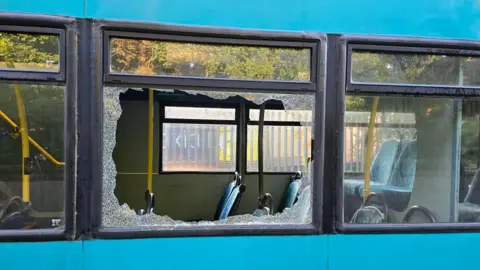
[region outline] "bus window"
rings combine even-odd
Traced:
[[[61,86],[64,72],[63,67],[61,36],[62,30],[48,29],[37,29],[57,34],[38,34],[23,32],[0,32],[0,71],[2,79],[8,78],[15,79],[15,83],[0,82],[0,229],[41,229],[60,228],[64,226],[65,162],[65,87]],[[31,80],[46,80],[57,84],[32,84]],[[24,27],[20,31],[38,30],[32,28]],[[30,79],[30,83],[21,83]]]
[[[104,134],[103,227],[128,227],[151,226],[162,228],[172,226],[239,224],[302,224],[311,222],[311,177],[309,164],[312,115],[314,97],[305,94],[295,95],[182,90],[154,89],[131,89],[104,87]],[[286,121],[276,123],[268,111],[266,123],[278,126],[285,137],[276,141],[271,147],[272,153],[284,153],[283,139],[294,151],[282,163],[281,169],[263,176],[263,190],[271,196],[270,210],[267,216],[253,216],[258,207],[259,187],[260,180],[257,171],[248,171],[249,149],[258,144],[249,140],[252,127],[258,127],[258,118],[250,117],[249,110],[255,112],[263,102],[284,108],[272,112],[285,114]],[[287,196],[289,186],[293,186],[293,193]],[[145,198],[154,198],[154,207],[149,202]],[[222,206],[230,203],[226,213]],[[242,140],[249,144],[242,147]],[[290,113],[303,115],[293,117]],[[265,172],[270,169],[265,165]],[[231,200],[232,196],[239,199]],[[296,174],[300,170],[304,172]]]
[[[57,227],[63,223],[64,209],[64,171],[65,167],[64,158],[64,87],[44,85],[18,84],[11,84],[1,83],[0,88],[0,208],[0,229],[43,229]]]
[[[406,96],[400,97],[347,96],[346,107],[344,137],[344,223],[399,223],[418,222],[422,223],[445,222],[475,222],[480,215],[480,183],[478,171],[479,157],[478,143],[480,139],[478,121],[480,104],[478,99],[410,97]]]

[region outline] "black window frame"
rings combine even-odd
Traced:
[[[285,127],[303,127],[307,128],[307,126],[302,125],[302,122],[298,121],[279,121],[281,120],[274,121],[268,120],[270,121],[264,121],[264,127],[270,126]],[[259,124],[259,120],[250,120],[250,109],[259,109],[259,106],[254,107],[250,106],[246,109],[247,127],[245,131],[245,136],[247,140],[247,145],[244,147],[248,147],[248,126],[257,126],[257,128]],[[263,171],[264,175],[294,175],[297,171]],[[249,171],[247,168],[246,163],[245,166],[246,175],[254,175],[258,174],[258,170],[256,171]],[[278,110],[280,111],[285,108],[268,106],[268,103],[265,110]],[[308,123],[313,124],[314,119],[311,119]],[[310,149],[310,154],[312,153],[312,149]],[[245,153],[248,151],[245,149]],[[313,109],[312,112],[313,114]],[[313,135],[312,138],[313,140]],[[313,148],[313,144],[312,147]]]
[[[480,97],[480,88],[469,86],[424,85],[406,84],[402,85],[375,83],[351,83],[350,73],[352,48],[359,47],[372,51],[381,52],[385,51],[392,52],[407,52],[448,53],[449,55],[460,56],[480,55],[480,42],[463,40],[378,36],[356,35],[335,35],[329,37],[329,43],[334,49],[328,52],[329,59],[340,59],[339,64],[330,66],[328,72],[336,71],[336,74],[328,74],[327,83],[327,93],[327,110],[326,117],[327,133],[335,130],[336,138],[328,137],[325,141],[325,145],[333,145],[337,148],[334,152],[328,151],[324,154],[332,153],[335,158],[325,162],[325,166],[334,168],[331,173],[326,171],[325,177],[332,176],[333,181],[332,186],[336,191],[334,195],[336,199],[332,206],[333,212],[326,213],[326,219],[330,219],[330,224],[324,223],[330,231],[347,234],[356,233],[386,233],[390,234],[401,233],[426,233],[430,232],[443,233],[474,231],[480,231],[480,223],[411,223],[405,224],[399,223],[377,224],[353,224],[345,223],[343,219],[344,194],[343,187],[343,173],[344,129],[345,101],[347,95],[432,97],[449,98],[459,98]],[[324,197],[328,195],[324,192]]]
[[[77,111],[77,25],[74,19],[65,17],[42,15],[32,15],[12,13],[0,13],[0,31],[59,35],[60,61],[59,72],[50,72],[31,70],[10,70],[4,69],[0,70],[0,81],[9,84],[29,84],[60,85],[64,87],[65,91],[64,107],[65,111],[64,134],[64,155],[65,159],[64,178],[64,226],[60,229],[6,230],[0,230],[0,242],[22,241],[26,242],[71,240],[75,238],[76,232],[75,216],[76,208],[76,195],[75,197],[77,159],[76,155],[77,139],[76,141],[77,129],[76,115]]]
[[[310,94],[316,100],[315,107],[324,108],[326,56],[326,35],[318,33],[307,33],[258,31],[205,27],[188,27],[162,24],[129,22],[119,22],[104,20],[93,20],[92,34],[94,62],[91,74],[96,95],[90,97],[92,106],[92,138],[91,145],[94,158],[91,162],[92,177],[89,188],[92,192],[89,204],[91,208],[90,222],[91,236],[97,238],[134,238],[157,237],[201,236],[268,235],[309,235],[321,233],[321,221],[323,173],[323,126],[324,118],[323,109],[315,110],[315,148],[313,152],[314,159],[318,160],[319,165],[315,166],[312,193],[313,199],[312,224],[219,225],[211,226],[195,226],[191,228],[175,228],[152,230],[152,227],[146,228],[103,228],[101,224],[102,216],[102,182],[103,166],[102,162],[103,144],[103,87],[113,86],[128,87],[163,88],[185,90],[193,90],[270,93]],[[105,70],[105,61],[109,59],[104,54],[109,53],[107,43],[110,31],[115,31],[116,35],[141,37],[163,35],[188,36],[196,42],[201,36],[211,41],[213,37],[228,43],[230,39],[243,40],[242,44],[246,45],[250,44],[275,45],[292,42],[312,46],[311,82],[305,88],[304,83],[297,83],[277,81],[248,81],[209,79],[195,79],[178,77],[172,78],[157,76],[153,77],[143,76],[102,74]]]

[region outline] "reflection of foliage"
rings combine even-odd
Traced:
[[[59,60],[59,48],[58,37],[53,35],[16,34],[10,33],[0,33],[0,62],[9,62],[16,63],[16,68],[23,68],[25,64],[31,64],[43,67],[45,67],[47,60],[53,64],[58,64]]]
[[[306,49],[299,50],[295,49],[271,48],[263,47],[215,45],[197,44],[157,41],[122,39],[112,39],[112,71],[118,72],[132,73],[150,75],[158,74],[180,76],[208,77],[246,79],[281,80],[309,80],[310,51]]]
[[[367,107],[367,103],[365,98],[361,97],[351,96],[347,96],[346,99],[346,110],[349,111],[367,111],[371,110]]]

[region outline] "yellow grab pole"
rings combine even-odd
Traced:
[[[19,131],[21,136],[22,146],[22,199],[26,202],[30,201],[30,179],[29,175],[25,175],[25,163],[26,159],[30,157],[28,134],[28,124],[24,105],[22,97],[20,88],[18,84],[13,85],[14,89],[16,98],[16,103],[18,112],[18,116],[20,121],[20,127]],[[12,69],[15,68],[13,62],[9,61],[7,63],[7,67]]]
[[[376,114],[378,109],[379,97],[374,97],[374,98],[370,114],[368,130],[367,135],[367,142],[365,155],[364,172],[365,172],[364,177],[364,182],[363,197],[365,200],[370,193],[370,170],[372,154],[373,146],[373,133],[375,125],[375,120]]]
[[[54,158],[50,153],[37,143],[34,139],[29,136],[28,139],[30,143],[44,155],[54,164],[60,166],[64,166],[65,164],[65,162],[61,162]],[[13,128],[17,128],[18,127],[16,123],[11,120],[11,118],[2,111],[0,109],[0,117],[6,120]]]
[[[29,145],[28,126],[27,118],[23,101],[21,94],[20,88],[17,84],[13,85],[15,92],[20,126],[19,133],[20,131],[22,146],[22,199],[26,202],[30,201],[30,176],[25,174],[25,164],[26,160],[30,157]]]
[[[151,88],[149,91],[149,99],[148,120],[148,158],[147,179],[147,189],[151,192],[153,191],[152,186],[153,161],[153,141],[154,133],[153,135],[154,113],[153,91]]]

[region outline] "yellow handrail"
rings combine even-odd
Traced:
[[[58,166],[64,166],[65,164],[65,162],[61,162],[54,158],[50,153],[37,143],[34,139],[29,136],[28,135],[28,139],[31,144],[44,155],[46,156],[48,160],[49,160],[54,164]],[[17,128],[18,127],[16,123],[11,120],[11,118],[2,111],[0,109],[0,117],[1,117],[7,121],[13,128]]]
[[[149,91],[149,98],[148,119],[148,148],[147,152],[148,156],[147,180],[147,188],[149,192],[153,192],[152,176],[153,170],[153,137],[154,112],[153,91],[151,88]]]
[[[379,97],[374,97],[370,115],[368,130],[367,135],[367,142],[365,156],[364,173],[365,171],[364,178],[364,182],[363,197],[365,200],[370,193],[370,170],[373,146],[373,133],[375,124],[375,120],[376,114],[378,109]]]

